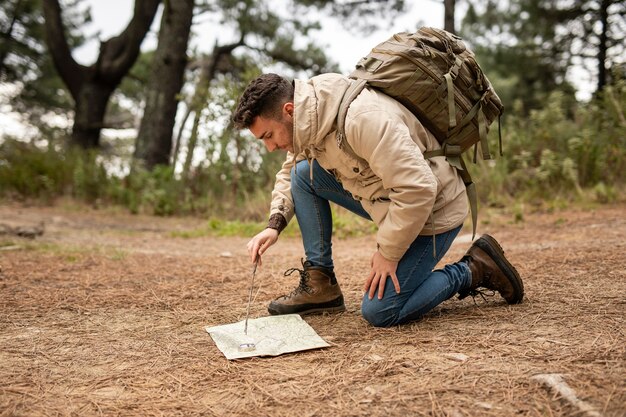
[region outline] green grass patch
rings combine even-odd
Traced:
[[[126,259],[128,255],[129,254],[125,251],[120,249],[114,249],[109,253],[108,257],[112,260],[117,261],[122,261]]]
[[[223,220],[215,218],[211,218],[204,226],[190,230],[178,231],[174,231],[170,233],[170,237],[183,238],[196,238],[208,236],[252,236],[265,228],[265,223],[257,222],[236,221]]]
[[[194,229],[179,231],[174,231],[169,234],[170,237],[189,239],[211,236],[233,236],[252,237],[266,228],[267,222],[256,222],[232,220],[224,220],[216,218],[212,218],[203,226]],[[376,225],[371,221],[359,217],[340,207],[333,206],[333,236],[337,238],[356,237],[370,235],[376,232]],[[294,217],[286,228],[282,231],[281,236],[286,237],[296,237],[301,235],[297,221]]]
[[[68,263],[73,263],[80,262],[90,255],[94,254],[106,257],[113,260],[121,261],[127,258],[128,253],[122,249],[103,246],[90,247],[69,245],[63,245],[55,243],[45,242],[30,241],[22,245],[22,249],[28,251],[56,256],[61,258]]]
[[[89,249],[81,247],[60,245],[55,243],[33,241],[35,242],[29,242],[23,245],[24,250],[40,253],[49,254],[63,258],[66,261],[70,263],[74,263],[79,261],[85,257],[90,251]]]
[[[6,240],[0,239],[0,248],[5,247],[11,247],[16,245],[16,242],[15,242],[11,240]]]

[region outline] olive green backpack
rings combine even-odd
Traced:
[[[487,139],[488,129],[492,122],[502,114],[503,106],[501,101],[477,63],[473,54],[458,36],[439,29],[424,27],[413,33],[399,33],[373,48],[371,52],[357,63],[356,69],[348,76],[355,80],[343,97],[337,116],[337,138],[339,146],[355,156],[354,152],[345,139],[345,118],[351,103],[365,87],[372,87],[396,99],[409,109],[436,138],[441,145],[442,149],[425,152],[425,158],[445,156],[448,162],[457,168],[466,186],[472,214],[474,235],[477,221],[477,200],[475,188],[461,155],[473,145],[475,162],[479,144],[483,159],[491,159]]]

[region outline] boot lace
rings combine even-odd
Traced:
[[[312,293],[312,289],[308,286],[308,282],[310,277],[308,271],[303,269],[295,268],[290,268],[284,272],[284,276],[290,276],[296,271],[300,274],[300,278],[299,285],[287,296],[290,297],[294,296],[303,292],[310,294]]]
[[[468,291],[466,295],[465,293],[462,298],[464,298],[469,295],[470,296],[471,296],[473,301],[476,306],[479,306],[476,302],[476,297],[479,296],[483,299],[484,302],[488,302],[486,297],[492,297],[496,294],[496,290],[489,290],[485,291],[477,288]]]
[[[496,295],[496,291],[485,286],[486,282],[488,286],[490,282],[490,274],[487,274],[476,288],[461,291],[458,298],[463,299],[467,297],[467,296],[471,296],[475,305],[478,306],[476,301],[476,297],[479,296],[482,298],[484,302],[487,302],[487,297],[492,297]],[[469,256],[465,256],[460,260],[467,262],[472,258]],[[484,289],[478,289],[482,287]]]
[[[492,274],[488,273],[484,277],[480,287],[484,288],[482,290],[478,288],[472,289],[468,292],[468,295],[472,296],[474,304],[477,305],[476,301],[476,297],[479,296],[483,299],[484,302],[488,302],[486,297],[494,297],[497,291],[489,287],[491,283],[490,279]]]

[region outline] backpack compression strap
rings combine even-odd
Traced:
[[[363,79],[358,79],[351,82],[351,84],[344,94],[338,110],[337,119],[337,141],[339,149],[349,148],[347,141],[344,144],[345,134],[345,121],[349,107],[354,100],[362,91],[367,86],[367,81]],[[355,157],[354,153],[351,148],[350,148],[349,152]]]

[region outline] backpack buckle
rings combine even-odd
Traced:
[[[356,68],[358,69],[362,69],[366,71],[374,74],[383,63],[383,61],[379,59],[369,56],[370,57],[365,57],[363,58],[357,63]]]
[[[461,146],[458,145],[444,144],[443,149],[443,154],[448,162],[453,166],[459,170],[463,170],[463,166],[462,166],[460,158],[462,153]]]

